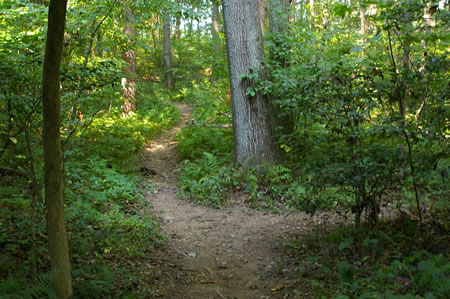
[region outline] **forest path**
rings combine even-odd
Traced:
[[[155,186],[156,193],[147,196],[160,220],[167,241],[157,266],[159,273],[156,277],[160,284],[160,288],[155,295],[159,297],[170,298],[288,298],[287,287],[293,282],[289,280],[290,269],[282,269],[277,262],[282,251],[283,242],[281,235],[301,234],[310,229],[313,220],[305,214],[275,215],[253,210],[242,204],[241,199],[236,198],[231,208],[215,209],[210,207],[198,206],[177,197],[177,169],[179,165],[174,137],[191,117],[191,108],[184,104],[178,104],[182,116],[178,125],[162,134],[148,145],[142,155],[141,166],[147,170],[150,183]]]

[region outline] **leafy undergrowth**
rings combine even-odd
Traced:
[[[150,207],[144,200],[144,191],[141,186],[137,164],[139,160],[138,154],[146,143],[162,130],[174,125],[179,120],[179,111],[174,107],[157,98],[158,95],[143,84],[137,105],[137,113],[125,119],[120,118],[120,108],[113,108],[110,113],[100,114],[88,125],[91,120],[86,121],[72,138],[70,149],[65,150],[65,188],[66,216],[75,296],[83,298],[95,298],[126,295],[149,296],[152,289],[146,289],[142,282],[151,280],[151,275],[142,273],[138,266],[140,259],[149,255],[154,247],[161,243],[163,239],[159,233],[159,225],[151,214],[145,213]],[[52,296],[53,291],[49,284],[50,278],[44,217],[44,206],[42,201],[37,201],[33,214],[29,200],[30,190],[21,191],[19,183],[8,187],[2,184],[0,206],[2,210],[0,222],[0,294],[15,294],[21,297],[41,297]],[[31,278],[33,271],[47,274],[38,276],[38,281]]]
[[[297,295],[301,297],[330,298],[445,298],[450,292],[450,263],[448,257],[448,232],[435,222],[430,220],[423,225],[422,230],[418,230],[418,222],[402,213],[399,217],[381,222],[376,229],[363,228],[356,232],[354,227],[346,226],[337,227],[332,225],[316,228],[304,236],[286,237],[285,248],[287,254],[282,264],[295,265],[295,283],[292,287]]]
[[[235,192],[244,193],[248,195],[247,203],[258,209],[266,209],[276,212],[282,212],[294,210],[301,210],[313,213],[317,210],[328,210],[340,206],[348,206],[352,199],[338,187],[328,186],[315,187],[307,182],[308,178],[296,175],[293,170],[285,166],[278,165],[271,167],[263,166],[245,170],[236,165],[232,165],[233,143],[231,120],[227,117],[231,108],[225,90],[226,86],[216,82],[213,88],[207,81],[181,90],[173,99],[192,102],[195,109],[193,113],[194,119],[190,126],[184,127],[177,136],[177,148],[179,156],[183,161],[180,169],[179,186],[181,196],[196,203],[209,204],[216,207],[220,207],[227,204]]]
[[[398,218],[381,219],[376,229],[356,229],[350,225],[337,228],[333,223],[327,222],[327,226],[317,229],[305,236],[298,236],[293,239],[286,237],[286,250],[289,256],[284,262],[289,265],[296,264],[294,291],[299,298],[307,297],[322,298],[418,298],[444,298],[450,291],[450,264],[448,260],[448,200],[446,180],[439,176],[439,170],[448,167],[448,159],[438,159],[434,170],[428,166],[427,157],[433,154],[424,146],[417,146],[416,154],[421,176],[417,178],[421,209],[424,221],[422,231],[418,231],[416,199],[412,190],[412,177],[404,177],[404,161],[397,161],[397,153],[386,136],[368,133],[368,148],[361,152],[362,159],[354,159],[347,163],[340,163],[337,158],[345,149],[345,144],[329,145],[329,131],[318,125],[309,137],[314,145],[307,155],[287,150],[288,165],[263,166],[245,170],[232,163],[233,142],[231,129],[217,125],[215,114],[222,115],[227,103],[210,97],[209,102],[204,100],[211,93],[194,88],[184,92],[196,100],[193,125],[183,129],[177,136],[179,156],[183,159],[178,184],[181,196],[196,203],[211,205],[218,208],[226,206],[236,192],[247,194],[246,203],[255,208],[280,213],[288,211],[302,211],[312,214],[325,211],[338,212],[348,218],[351,211],[357,210],[361,196],[375,203],[374,207],[365,207],[366,217],[361,216],[370,222],[369,213],[373,208],[377,216],[382,203],[399,213]]]

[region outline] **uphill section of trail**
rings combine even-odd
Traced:
[[[191,117],[191,107],[180,103],[181,119],[178,125],[162,134],[148,145],[142,155],[141,166],[147,173],[147,179],[154,188],[147,196],[147,200],[152,204],[155,214],[160,219],[163,235],[167,236],[167,241],[161,252],[152,259],[158,261],[157,266],[159,273],[156,277],[159,287],[155,296],[165,298],[288,298],[289,285],[293,283],[291,276],[292,269],[282,268],[279,263],[283,244],[282,235],[304,234],[310,228],[313,221],[309,216],[301,213],[286,215],[268,214],[264,212],[252,210],[243,204],[241,198],[234,198],[232,208],[215,209],[210,207],[194,205],[177,197],[177,169],[179,165],[176,148],[175,136]]]

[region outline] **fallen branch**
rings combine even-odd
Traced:
[[[221,293],[218,288],[217,290],[216,288],[216,293],[220,298],[225,299],[227,298],[222,294]]]
[[[212,271],[208,268],[206,266],[202,266],[202,268],[206,270],[209,274],[211,277],[212,275]]]

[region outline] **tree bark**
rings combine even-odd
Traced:
[[[263,164],[271,165],[278,161],[278,150],[273,139],[273,125],[271,104],[268,98],[260,91],[256,91],[254,95],[247,95],[247,89],[255,86],[255,79],[249,78],[242,78],[242,74],[249,76],[258,74],[259,79],[263,79],[262,62],[264,58],[264,49],[258,5],[258,0],[224,0],[223,4],[229,71],[230,75],[233,122],[234,154],[234,161],[248,167]]]
[[[212,2],[212,17],[211,30],[213,45],[213,49],[216,53],[220,51],[220,47],[219,28],[219,9],[215,2],[213,0]]]
[[[264,35],[265,29],[265,1],[263,0],[258,0],[258,4],[259,16],[260,24],[262,35]]]
[[[214,68],[218,65],[217,59],[219,56],[221,51],[221,44],[219,34],[220,31],[219,26],[219,10],[218,6],[214,0],[212,0],[212,20],[211,27],[213,55],[214,59],[213,64],[213,70],[214,72]]]
[[[402,80],[401,84],[402,86],[399,92],[401,94],[399,104],[399,111],[402,118],[405,119],[407,116],[407,99],[408,89],[409,89],[407,80]],[[402,44],[403,48],[402,63],[403,72],[408,73],[411,66],[410,65],[410,54],[411,42],[409,39],[405,39],[404,43]],[[412,18],[410,11],[405,11],[403,15],[403,23],[405,27],[405,33],[408,35],[413,33],[409,32],[412,30],[411,18]],[[409,0],[407,0],[406,3],[409,3]]]
[[[290,23],[294,23],[296,20],[296,8],[295,6],[297,5],[297,1],[295,0],[291,0],[290,3],[290,4],[292,7],[292,8],[289,15],[289,21]]]
[[[176,39],[180,39],[181,37],[181,16],[179,15],[178,14],[176,18],[175,33],[175,37]]]
[[[65,221],[64,220],[63,175],[63,161],[60,132],[60,68],[63,46],[64,31],[67,0],[50,0],[48,19],[48,27],[43,72],[42,94],[43,108],[43,129],[45,200],[47,212],[47,228],[51,268],[55,275],[54,276],[53,282],[58,298],[71,298],[72,294],[72,287],[68,245]]]
[[[315,31],[315,15],[314,4],[314,0],[310,0],[310,8],[311,24],[311,31]]]
[[[360,0],[359,4],[360,6],[360,33],[363,37],[363,42],[365,41],[365,37],[367,33],[368,26],[367,21],[366,10],[364,6],[364,4],[362,0]]]
[[[172,70],[172,66],[171,43],[171,39],[170,16],[168,12],[165,12],[163,18],[163,36],[164,68],[165,76],[164,80],[164,84],[167,89],[174,89],[174,79]]]
[[[125,10],[125,19],[124,34],[127,40],[127,50],[124,52],[123,57],[127,64],[123,71],[125,76],[121,79],[122,95],[124,101],[122,105],[121,112],[122,117],[127,117],[132,112],[136,112],[136,105],[135,101],[136,97],[136,52],[134,49],[136,34],[135,22],[133,14],[131,8],[126,7]]]

